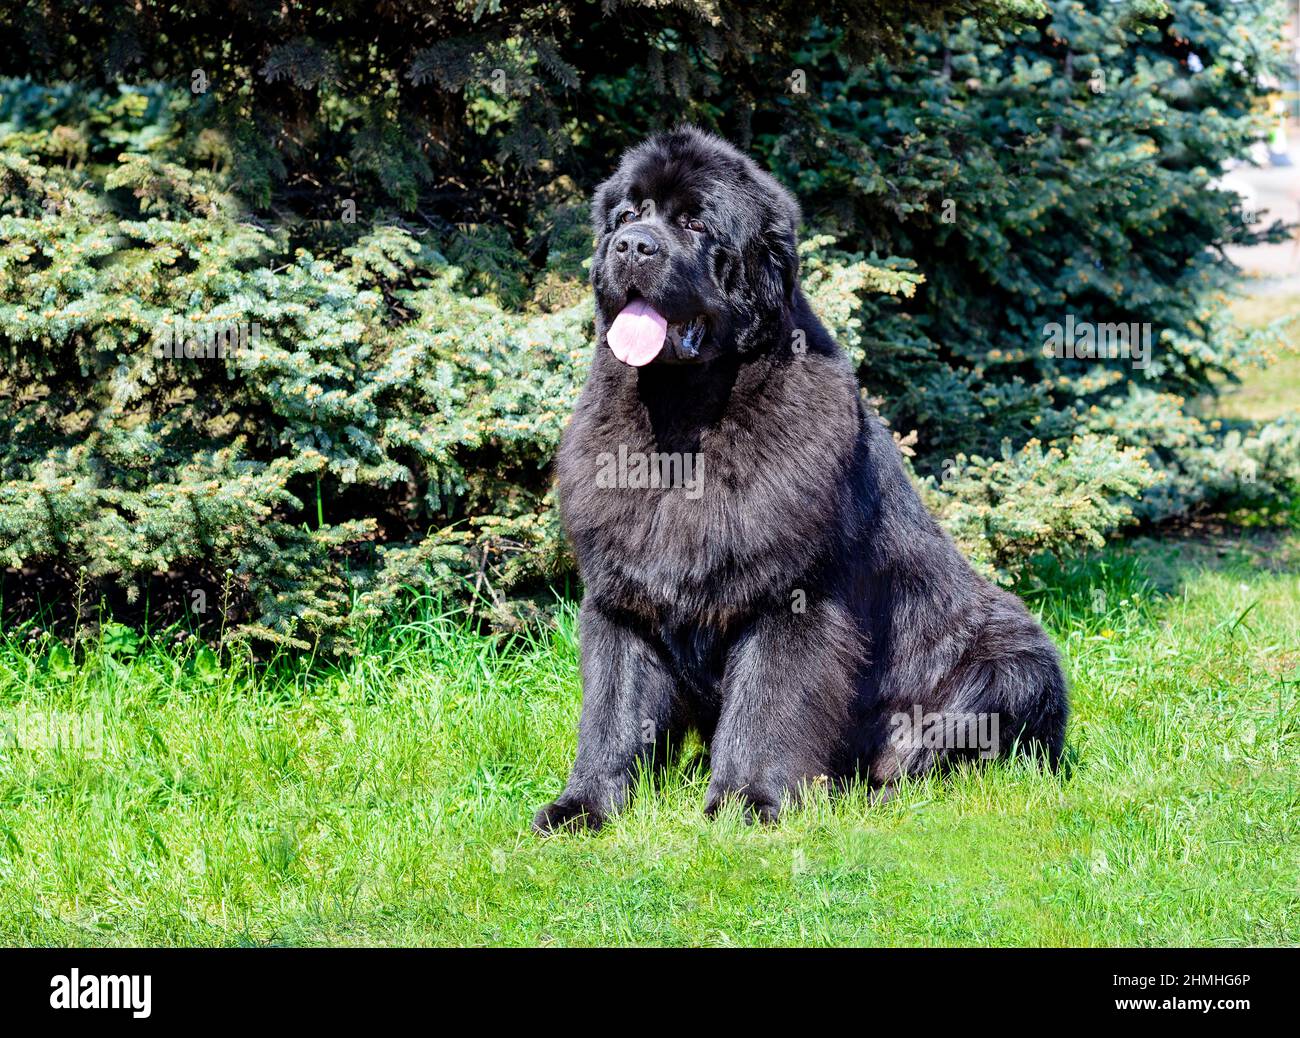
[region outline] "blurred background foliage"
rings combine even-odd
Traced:
[[[865,392],[890,423],[928,500],[979,567],[1009,581],[1033,555],[1095,545],[1117,527],[1223,508],[1292,509],[1300,479],[1300,422],[1288,415],[1267,424],[1206,422],[1188,403],[1276,349],[1274,338],[1233,325],[1225,307],[1234,276],[1222,248],[1285,233],[1251,228],[1238,196],[1215,185],[1222,167],[1262,136],[1265,81],[1280,62],[1280,5],[1269,1],[928,3],[454,2],[309,5],[293,2],[99,3],[6,0],[0,59],[0,546],[6,616],[63,619],[99,597],[135,624],[204,623],[264,641],[347,652],[357,624],[382,619],[415,586],[468,598],[488,623],[509,626],[539,615],[573,574],[552,507],[549,463],[593,349],[584,264],[591,248],[585,200],[625,147],[654,130],[687,120],[732,138],[792,188],[805,208],[804,288],[859,365]],[[1151,364],[1044,357],[1043,328],[1072,314],[1077,322],[1149,324]],[[155,357],[160,330],[205,321],[258,326],[251,348],[226,358]]]

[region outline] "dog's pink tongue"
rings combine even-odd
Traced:
[[[667,320],[643,299],[636,299],[623,308],[611,324],[607,332],[607,341],[615,356],[625,364],[639,367],[649,363],[660,353],[666,337]]]

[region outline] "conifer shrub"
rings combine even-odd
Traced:
[[[1276,3],[1074,3],[832,5],[815,19],[808,4],[422,4],[419,10],[260,4],[132,5],[129,14],[90,3],[25,3],[4,48],[0,101],[0,543],[8,618],[39,610],[42,574],[110,597],[123,613],[157,624],[181,615],[260,641],[347,652],[358,625],[384,620],[417,588],[468,602],[487,622],[508,627],[538,614],[574,577],[551,499],[550,461],[594,348],[584,265],[591,246],[585,199],[624,145],[684,117],[735,137],[797,192],[805,207],[804,287],[859,369],[932,507],[981,569],[1010,582],[1033,555],[1094,547],[1117,528],[1222,506],[1268,508],[1294,499],[1300,480],[1300,422],[1220,423],[1200,418],[1194,400],[1277,346],[1231,325],[1223,306],[1233,278],[1220,246],[1253,240],[1239,198],[1214,186],[1219,167],[1256,140]],[[1049,328],[1131,328],[1146,357],[1045,356]]]

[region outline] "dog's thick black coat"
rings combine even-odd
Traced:
[[[629,151],[594,198],[596,343],[593,365],[557,459],[561,510],[586,586],[580,616],[583,698],[577,757],[564,793],[535,816],[536,829],[599,824],[623,805],[636,764],[663,760],[690,727],[708,744],[711,773],[706,809],[711,812],[729,795],[740,798],[749,816],[770,820],[805,783],[861,777],[878,788],[971,751],[907,744],[891,737],[890,718],[924,712],[998,715],[1001,749],[1035,747],[1054,765],[1062,749],[1067,713],[1066,688],[1055,647],[1017,599],[978,576],[931,516],[906,476],[893,438],[862,398],[851,365],[809,308],[798,281],[797,204],[776,181],[724,141],[691,128],[660,135]],[[605,344],[609,325],[629,300],[646,299],[671,325],[661,357],[641,368],[623,364]],[[699,486],[611,487],[598,472],[622,447],[628,456],[687,454],[700,459]],[[681,328],[703,330],[684,348]]]

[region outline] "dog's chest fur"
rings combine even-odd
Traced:
[[[853,376],[841,358],[821,354],[755,361],[696,372],[630,369],[599,355],[561,448],[558,469],[561,511],[576,550],[586,588],[604,607],[624,611],[664,628],[704,625],[725,631],[760,604],[791,597],[843,547],[827,533],[844,525],[826,520],[852,506],[851,470],[859,445],[862,417]],[[666,486],[646,486],[638,471],[666,469],[691,477]],[[627,485],[609,485],[611,472],[626,480]]]

